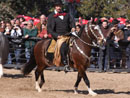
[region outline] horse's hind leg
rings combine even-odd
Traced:
[[[74,93],[77,94],[78,92],[78,86],[82,78],[80,74],[79,73],[78,71],[77,80],[74,86],[75,90],[74,88]]]
[[[45,82],[44,75],[42,71],[41,76],[40,88],[42,88],[42,86]]]
[[[3,67],[1,63],[0,66],[0,79],[3,75]]]
[[[88,87],[88,91],[90,95],[95,96],[98,94],[94,92],[90,87],[90,83],[87,76],[85,72],[83,72],[83,78],[85,83]]]
[[[39,84],[38,80],[40,75],[41,75],[42,72],[37,69],[35,71],[35,75],[36,87],[36,91],[37,89],[39,93],[40,92],[42,91]]]

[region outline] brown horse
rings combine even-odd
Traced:
[[[91,23],[89,23],[83,27],[79,35],[74,34],[76,33],[71,33],[76,36],[76,37],[73,42],[73,46],[71,48],[69,53],[70,53],[69,57],[71,58],[70,65],[72,67],[77,69],[78,71],[77,80],[74,86],[76,88],[74,89],[75,93],[78,93],[77,90],[79,84],[82,78],[84,78],[83,79],[85,83],[88,87],[89,94],[91,94],[93,96],[97,95],[96,93],[92,91],[90,87],[90,83],[87,76],[85,71],[89,66],[90,64],[91,48],[96,45],[97,46],[102,42],[105,40],[100,29],[98,25],[95,25]],[[33,69],[34,68],[36,67],[35,73],[36,85],[36,89],[39,91],[37,92],[41,92],[41,88],[44,82],[45,82],[43,72],[44,69],[48,67],[54,65],[51,63],[50,65],[50,61],[46,58],[46,51],[48,47],[49,42],[50,44],[50,39],[45,39],[40,41],[35,45],[34,50],[34,52],[31,57],[28,63],[26,63],[22,70],[23,74],[26,75],[30,73]],[[38,82],[39,76],[41,76],[41,80],[40,85]],[[96,44],[93,44],[94,43]]]
[[[0,33],[0,79],[3,75],[3,64],[5,64],[7,60],[9,51],[9,43],[7,38],[1,31]]]

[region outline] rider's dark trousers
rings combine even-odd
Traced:
[[[69,47],[69,46],[65,41],[61,46],[60,50],[61,56],[61,60],[64,65],[67,65],[68,64],[67,59],[67,55]]]

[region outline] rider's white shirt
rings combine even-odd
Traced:
[[[58,16],[59,18],[63,20],[64,18],[63,14],[62,16]],[[55,9],[54,12],[56,15],[58,13]]]

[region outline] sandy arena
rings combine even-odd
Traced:
[[[35,90],[35,83],[34,72],[32,72],[29,76],[25,77],[22,76],[20,70],[10,69],[4,69],[4,78],[3,76],[0,80],[0,98],[94,98],[88,94],[87,88],[85,84],[82,80],[79,86],[79,94],[74,94],[73,91],[73,87],[75,83],[77,75],[77,72],[73,72],[65,74],[62,70],[62,72],[50,71],[47,70],[44,72],[45,76],[45,83],[43,86],[42,91],[43,92],[39,93]],[[98,94],[95,98],[130,98],[130,73],[109,73],[87,72],[91,84],[91,88]]]

